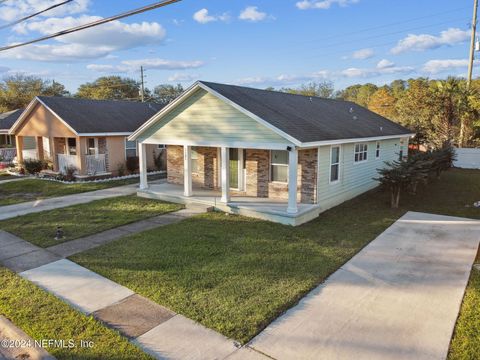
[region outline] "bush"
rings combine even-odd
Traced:
[[[36,174],[43,170],[45,165],[43,161],[34,159],[28,159],[24,160],[23,165],[24,168],[28,174]]]
[[[126,167],[124,163],[120,163],[117,168],[117,175],[121,177],[126,175]]]
[[[450,146],[446,146],[440,149],[423,153],[417,152],[412,155],[406,160],[389,162],[385,162],[386,168],[376,170],[381,176],[375,179],[391,191],[391,208],[399,208],[400,195],[402,190],[409,189],[411,193],[415,194],[419,183],[427,183],[430,174],[435,174],[438,178],[441,172],[446,170],[452,167],[455,156],[455,150]]]
[[[126,167],[130,174],[133,174],[137,172],[139,168],[139,159],[136,155],[135,157],[128,157],[126,161]]]

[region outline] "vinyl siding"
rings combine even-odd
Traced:
[[[367,161],[356,163],[354,161],[354,152],[355,144],[345,144],[341,145],[340,163],[340,178],[338,182],[330,183],[330,146],[323,146],[319,148],[319,166],[318,193],[319,205],[326,209],[339,204],[379,185],[373,178],[378,176],[377,169],[385,166],[384,161],[398,160],[401,147],[400,142],[400,138],[380,141],[381,147],[380,154],[380,158],[375,159],[376,141],[368,142],[368,152]],[[408,150],[408,139],[404,139],[403,154],[407,156]]]
[[[275,143],[289,145],[290,142],[255,120],[247,116],[232,106],[212,95],[203,89],[199,89],[181,104],[177,106],[143,134],[138,141],[154,143],[167,144],[172,141],[190,141],[198,143],[207,142],[214,142],[233,143],[237,142],[261,144]]]

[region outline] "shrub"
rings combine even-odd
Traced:
[[[45,165],[43,161],[34,159],[27,159],[23,161],[23,166],[28,174],[36,174],[43,170]]]
[[[75,166],[69,165],[65,170],[65,177],[66,181],[75,181],[75,173],[77,173],[77,169]]]
[[[118,176],[120,176],[121,177],[126,175],[126,171],[127,171],[126,167],[124,163],[120,163],[117,168],[117,172]]]
[[[128,157],[126,161],[126,167],[131,175],[137,172],[139,168],[139,159],[136,155],[135,157]]]

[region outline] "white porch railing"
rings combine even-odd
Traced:
[[[0,161],[7,162],[12,162],[14,159],[16,155],[16,149],[14,148],[0,148]]]
[[[77,168],[77,156],[75,155],[58,154],[57,156],[58,160],[58,164],[59,172],[65,174],[68,167],[73,167]]]
[[[86,162],[87,174],[90,175],[94,175],[104,173],[106,172],[106,163],[105,154],[99,154],[95,155],[86,155]]]
[[[37,158],[37,153],[36,149],[30,149],[26,150],[23,150],[22,152],[23,158],[24,160],[29,159],[36,160]]]

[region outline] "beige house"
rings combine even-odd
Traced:
[[[45,160],[51,162],[54,172],[63,173],[70,167],[76,168],[77,177],[89,177],[109,175],[117,175],[121,168],[125,169],[127,158],[138,156],[137,142],[127,140],[128,136],[162,108],[156,104],[121,101],[105,101],[60,97],[45,97],[41,96],[35,98],[15,122],[8,133],[15,136],[17,151],[17,162],[22,163],[26,158]],[[148,168],[154,168],[154,158],[162,146],[156,145],[150,145],[147,150],[146,159]]]
[[[140,143],[141,190],[137,193],[141,196],[178,202],[207,204],[223,211],[251,216],[292,225],[299,225],[316,217],[320,212],[369,190],[378,185],[373,179],[385,162],[407,155],[409,137],[413,135],[409,130],[356,104],[345,101],[317,98],[208,82],[197,82],[181,96],[158,113],[135,132],[129,139]],[[146,176],[149,147],[156,144],[167,144],[167,184],[148,184]]]

